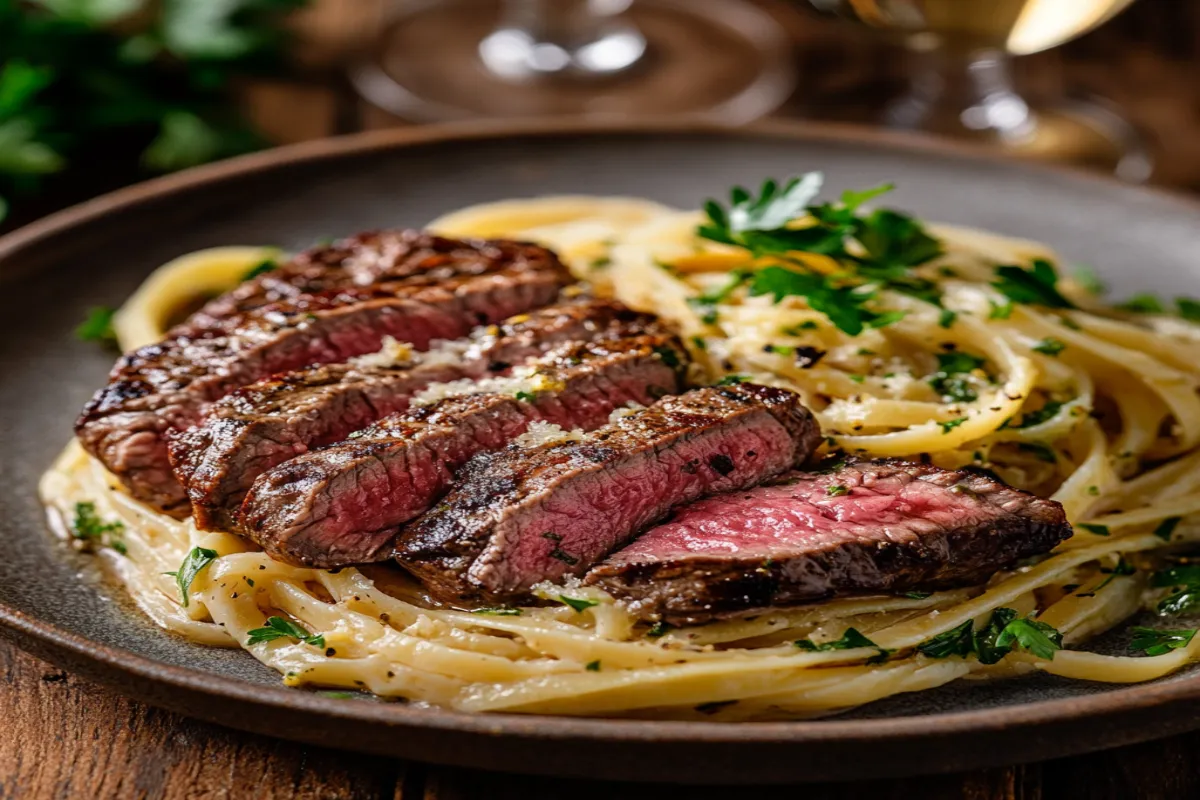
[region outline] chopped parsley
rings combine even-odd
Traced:
[[[723,386],[739,384],[749,381],[749,376],[737,374],[731,374],[723,377],[714,384],[716,386]]]
[[[1175,566],[1156,572],[1151,581],[1152,586],[1158,588],[1170,587],[1176,590],[1160,602],[1156,609],[1158,614],[1167,615],[1185,613],[1200,607],[1200,564]]]
[[[988,318],[992,320],[1006,320],[1010,318],[1014,307],[1014,303],[1010,301],[1002,304],[998,304],[993,301],[989,301],[990,307]]]
[[[522,612],[520,608],[506,607],[483,607],[485,608],[472,609],[469,613],[491,616],[520,616]]]
[[[1152,656],[1164,655],[1172,650],[1179,649],[1186,647],[1194,637],[1196,630],[1162,630],[1143,627],[1132,627],[1133,638],[1130,644],[1132,650],[1142,651],[1145,655]]]
[[[104,306],[91,307],[84,321],[75,328],[75,335],[79,340],[84,341],[96,342],[106,345],[117,346],[117,339],[113,324],[115,309]]]
[[[1177,310],[1180,317],[1191,322],[1200,322],[1200,301],[1184,297],[1177,297],[1176,302]]]
[[[243,281],[247,281],[277,269],[279,265],[274,259],[266,259],[253,267],[243,276]]]
[[[875,312],[864,305],[875,297],[875,291],[868,286],[845,284],[839,279],[813,272],[800,272],[790,268],[778,266],[767,266],[756,273],[749,289],[751,295],[756,296],[770,294],[777,303],[789,296],[802,296],[813,310],[823,313],[838,329],[854,337],[867,328],[878,328],[895,323],[904,317],[904,312],[896,311]]]
[[[536,401],[536,394],[531,392],[523,391],[524,390],[515,392],[515,398],[520,401],[531,403]]]
[[[985,359],[959,350],[937,354],[938,370],[928,378],[931,387],[941,396],[955,402],[971,402],[977,399],[978,394],[964,375],[980,368],[986,363]]]
[[[610,256],[605,255],[594,259],[589,263],[589,268],[593,270],[599,270],[611,266],[612,260]]]
[[[672,627],[670,624],[664,621],[657,621],[648,630],[646,634],[647,638],[659,638],[666,634]]]
[[[580,598],[574,598],[563,595],[559,595],[558,600],[571,608],[577,613],[581,613],[589,608],[599,605],[599,601]]]
[[[601,671],[601,660],[594,660],[585,664],[585,669],[588,671],[597,672]]]
[[[1106,525],[1083,523],[1079,523],[1077,526],[1091,533],[1102,536],[1110,536],[1110,529]]]
[[[81,502],[75,504],[71,529],[72,537],[83,543],[86,547],[107,546],[125,556],[126,547],[122,538],[125,528],[121,521],[106,522],[98,516],[94,502]]]
[[[946,421],[942,421],[936,422],[941,429],[943,434],[947,434],[956,428],[967,422],[968,418],[964,417]]]
[[[1099,277],[1094,270],[1086,266],[1080,265],[1073,270],[1072,276],[1081,287],[1090,294],[1094,296],[1101,296],[1107,292],[1108,288]]]
[[[1122,302],[1117,304],[1116,308],[1134,313],[1147,314],[1162,314],[1166,312],[1163,302],[1153,294],[1141,293],[1132,296]]]
[[[679,368],[681,364],[678,354],[674,348],[668,347],[658,347],[653,350],[667,366],[673,368]]]
[[[1035,344],[1032,348],[1033,351],[1050,356],[1058,356],[1067,346],[1064,342],[1052,337],[1048,337]]]
[[[1057,288],[1058,277],[1054,267],[1048,260],[1034,258],[1031,268],[1027,270],[1019,266],[1011,265],[997,267],[995,272],[997,279],[991,285],[1010,300],[1016,303],[1068,309],[1075,308],[1075,305],[1062,295]]]
[[[920,600],[925,599],[931,596],[931,592],[913,591],[905,592],[901,595],[909,599]]]
[[[1025,413],[1022,417],[1019,423],[1014,424],[1010,422],[1001,427],[1017,429],[1021,429],[1035,426],[1043,423],[1056,416],[1063,407],[1064,403],[1056,401],[1048,401],[1040,409]]]
[[[1182,517],[1174,516],[1163,519],[1154,531],[1154,535],[1166,541],[1170,541],[1172,534],[1181,521]]]
[[[198,573],[205,568],[218,557],[217,551],[199,547],[195,547],[190,550],[177,571],[164,573],[174,577],[179,591],[180,599],[182,607],[188,607],[190,587]],[[249,584],[253,587],[253,583],[248,580]]]
[[[248,631],[247,646],[283,638],[291,638],[318,648],[325,648],[325,641],[323,635],[314,635],[301,626],[286,619],[278,616],[272,616],[267,619],[266,626]]]
[[[917,648],[922,654],[934,658],[975,655],[980,662],[988,665],[997,663],[1015,648],[1031,653],[1040,658],[1051,660],[1062,645],[1062,634],[1050,625],[1031,618],[1018,617],[1016,611],[1010,608],[998,608],[992,614],[987,624],[979,631],[974,630],[974,620],[968,620],[952,629],[923,642]]]
[[[831,485],[826,488],[826,494],[832,497],[841,496],[849,494],[851,490],[847,487],[843,485]]]
[[[949,309],[942,309],[939,315],[938,324],[942,328],[947,329],[951,328],[957,319],[958,313]]]
[[[856,629],[852,627],[846,630],[840,639],[818,644],[809,639],[798,640],[794,642],[795,646],[805,651],[816,652],[872,647],[879,648],[876,644]]]

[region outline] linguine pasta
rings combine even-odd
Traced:
[[[1200,538],[1192,521],[1200,509],[1200,327],[1173,317],[1116,312],[1068,277],[1058,284],[1075,309],[1012,303],[992,285],[997,265],[1055,258],[1045,246],[960,228],[930,227],[945,252],[916,269],[944,294],[942,307],[884,288],[878,302],[904,317],[851,337],[798,297],[751,296],[743,289],[721,292],[751,260],[745,250],[697,238],[700,215],[637,199],[571,196],[489,203],[441,217],[428,227],[444,235],[525,238],[554,248],[582,281],[676,324],[693,357],[700,383],[735,374],[796,390],[821,421],[829,450],[927,460],[947,469],[973,465],[1063,504],[1077,533],[1044,560],[996,575],[987,586],[928,594],[841,599],[689,628],[639,625],[599,589],[575,585],[538,587],[547,607],[469,611],[437,606],[396,570],[382,567],[325,571],[282,565],[239,536],[206,532],[150,510],[128,497],[103,467],[73,442],[41,481],[42,498],[69,523],[79,503],[92,503],[99,519],[121,523],[122,554],[107,546],[101,552],[142,610],[160,626],[202,644],[241,647],[283,675],[287,685],[354,690],[468,711],[737,720],[816,716],[967,677],[988,678],[1042,671],[1074,679],[1125,683],[1161,678],[1200,656],[1200,637],[1156,655],[1106,656],[1075,649],[1140,610],[1147,598],[1150,551]],[[223,248],[189,255],[157,271],[118,314],[117,329],[125,350],[158,340],[189,291],[227,289],[264,257],[264,250]],[[998,607],[1033,615],[1063,635],[1063,648],[1048,658],[1018,648],[993,665],[957,655],[933,657],[919,647],[972,621],[981,627]],[[196,547],[215,552],[191,580],[185,606],[171,574]],[[286,618],[318,640],[285,636],[248,644],[273,615]],[[869,639],[871,647],[799,648],[795,641],[833,642],[852,628]],[[805,261],[814,271],[837,269],[830,259],[812,254]]]

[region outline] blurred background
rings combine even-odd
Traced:
[[[1200,4],[1186,0],[531,0],[0,0],[0,231],[124,184],[253,150],[362,130],[454,120],[551,115],[615,120],[650,114],[742,125],[762,117],[845,121],[969,140],[1026,158],[1080,165],[1130,180],[1200,190]]]

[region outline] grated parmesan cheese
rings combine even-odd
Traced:
[[[537,373],[536,367],[526,366],[514,369],[510,377],[485,378],[480,380],[464,379],[448,382],[431,384],[415,395],[410,402],[412,406],[428,406],[447,398],[481,394],[505,394],[515,396],[519,394],[535,394],[540,391],[557,391],[565,388],[565,383]]]
[[[522,448],[531,448],[546,444],[568,441],[581,441],[584,437],[584,432],[578,428],[567,431],[556,424],[543,421],[534,421],[529,426],[526,431],[515,439],[513,443]]]
[[[391,336],[384,336],[380,350],[376,352],[349,359],[353,365],[360,368],[382,368],[407,365],[413,362],[414,348],[410,343],[400,341]]]

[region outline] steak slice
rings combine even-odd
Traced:
[[[547,304],[571,278],[562,268],[535,270],[521,267],[483,275],[457,278],[435,285],[379,285],[316,295],[309,295],[263,307],[228,321],[228,334],[195,339],[180,335],[124,355],[111,372],[110,383],[91,400],[76,423],[76,432],[84,447],[121,480],[135,498],[181,518],[188,510],[186,494],[170,470],[165,433],[172,428],[184,429],[197,423],[205,405],[244,385],[278,372],[290,371],[310,364],[334,362],[379,350],[384,336],[391,336],[423,350],[434,340],[463,337],[471,328]]]
[[[398,527],[427,510],[450,485],[456,469],[478,452],[502,447],[525,433],[533,422],[548,422],[566,429],[593,429],[606,423],[613,411],[632,403],[645,404],[680,387],[685,355],[676,338],[666,335],[645,336],[568,345],[529,365],[524,377],[430,387],[430,394],[459,390],[469,394],[448,397],[388,418],[343,443],[295,458],[259,476],[243,503],[240,518],[244,531],[276,558],[308,566],[331,567],[389,558]]]
[[[692,390],[626,416],[574,442],[548,444],[529,451],[514,448],[475,457],[462,471],[458,483],[443,502],[402,534],[396,553],[398,561],[421,579],[434,595],[450,601],[482,599],[493,603],[522,598],[535,583],[584,573],[589,567],[679,505],[713,493],[748,488],[804,463],[820,441],[819,429],[814,419],[792,392],[750,384]]]
[[[982,583],[996,571],[1029,556],[1045,553],[1073,534],[1061,506],[973,472],[943,470],[933,466],[896,460],[854,462],[828,473],[798,472],[775,484],[708,498],[679,510],[670,521],[653,528],[591,570],[585,580],[615,595],[640,617],[692,624],[767,608],[804,603],[844,594],[931,590]]]
[[[205,530],[234,530],[234,515],[255,478],[272,467],[317,447],[340,441],[384,416],[407,409],[411,395],[432,383],[497,375],[564,342],[597,339],[651,331],[658,327],[653,317],[608,300],[584,299],[563,303],[514,317],[502,324],[478,330],[471,339],[447,342],[427,354],[414,353],[408,362],[375,365],[376,355],[341,363],[311,367],[250,384],[217,401],[207,410],[202,423],[185,431],[168,433],[171,461],[177,478],[186,487],[197,526]]]
[[[386,230],[365,232],[308,250],[273,269],[246,281],[231,291],[211,301],[172,331],[173,335],[203,336],[206,332],[220,331],[227,320],[261,307],[305,295],[363,287],[378,283],[399,281],[428,283],[520,267],[538,269],[558,269],[560,265],[553,252],[536,245],[510,241],[456,240],[417,230]]]

